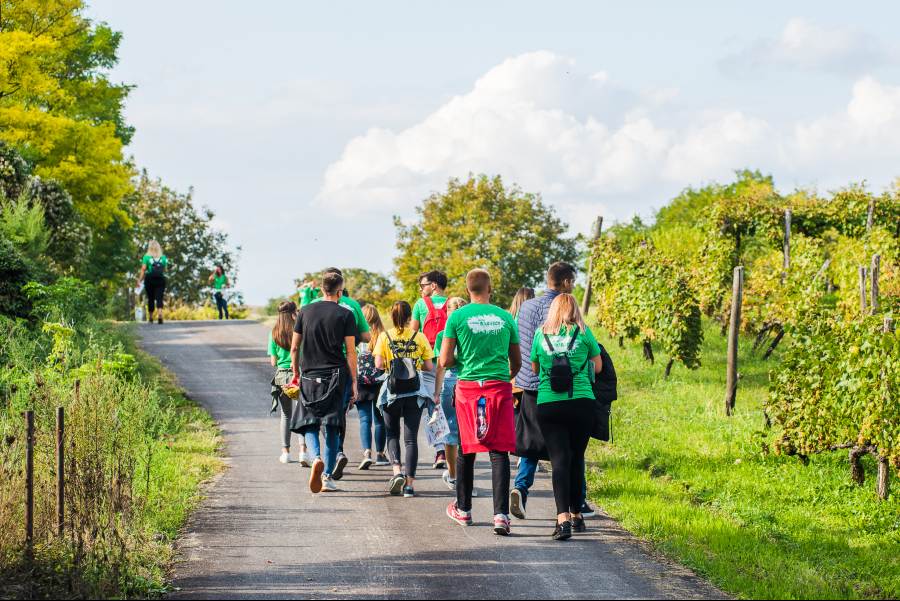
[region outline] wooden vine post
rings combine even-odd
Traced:
[[[866,229],[867,233],[871,232],[874,225],[875,200],[876,199],[872,198],[869,203],[868,207]]]
[[[860,304],[860,312],[864,315],[867,309],[867,290],[866,286],[867,274],[867,270],[865,266],[859,266],[859,282]]]
[[[875,254],[872,258],[870,271],[871,275],[871,310],[873,314],[877,314],[880,308],[879,293],[880,295],[879,287],[880,267],[881,257],[879,254]]]
[[[890,475],[890,466],[888,458],[883,456],[877,456],[878,466],[876,487],[876,491],[879,498],[886,501],[890,493],[889,485]],[[893,319],[887,316],[884,321],[884,325],[883,330],[886,335],[893,331]],[[884,374],[881,376],[884,378]]]
[[[594,242],[599,239],[602,229],[603,217],[599,216],[595,221],[592,227],[587,265],[587,271],[585,289],[582,304],[582,315],[587,318],[591,301],[592,293],[591,278],[592,280],[592,268],[593,250]]]
[[[784,230],[783,253],[784,255],[783,262],[782,284],[787,280],[790,265],[790,246],[791,228],[792,212],[790,209],[786,209],[784,215]]]
[[[64,447],[64,407],[58,406],[56,416],[56,433],[57,491],[57,533],[60,538],[64,533],[65,505],[65,488]]]
[[[25,465],[25,535],[26,553],[31,559],[33,550],[34,502],[34,410],[25,410],[26,432]]]
[[[744,273],[744,269],[741,265],[734,269],[733,276],[733,284],[732,301],[728,335],[727,365],[726,382],[725,407],[726,415],[731,416],[735,407],[738,382],[738,341],[740,328]]]

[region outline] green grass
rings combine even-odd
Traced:
[[[662,378],[666,358],[658,355],[655,367],[644,360],[639,345],[631,343],[621,350],[614,339],[599,336],[614,358],[619,379],[619,400],[613,404],[613,445],[592,443],[588,456],[591,498],[628,529],[653,543],[661,552],[688,565],[730,594],[746,598],[900,598],[900,501],[896,492],[887,502],[879,502],[874,491],[875,462],[866,460],[867,482],[862,488],[851,484],[845,451],[812,457],[806,467],[796,458],[775,456],[764,452],[769,434],[764,427],[763,404],[767,394],[767,373],[777,360],[777,354],[766,363],[750,354],[750,340],[742,340],[739,368],[741,376],[735,416],[724,415],[725,343],[717,327],[707,325],[702,367],[694,372],[676,365],[668,381]]]

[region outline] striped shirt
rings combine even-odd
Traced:
[[[531,350],[535,333],[545,321],[551,304],[560,292],[548,288],[543,295],[526,301],[520,308],[517,317],[522,365],[515,379],[515,385],[525,390],[532,391],[537,391],[540,384],[540,377],[531,370]]]

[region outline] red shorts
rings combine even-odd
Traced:
[[[498,381],[487,381],[483,382],[459,380],[456,387],[456,409],[462,452],[466,454],[491,451],[508,452],[516,452],[516,442],[512,387],[510,382]],[[482,396],[485,400],[485,416],[488,430],[480,440],[477,434],[478,428],[478,404]]]

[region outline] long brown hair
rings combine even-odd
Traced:
[[[561,328],[565,326],[567,329],[572,326],[578,325],[583,334],[587,327],[584,321],[577,301],[573,295],[566,293],[561,293],[553,300],[549,309],[547,317],[542,327],[542,332],[551,335],[558,334]]]
[[[533,288],[527,287],[520,287],[513,300],[509,310],[510,314],[514,317],[516,317],[522,305],[527,300],[535,298],[535,292]]]
[[[364,316],[364,317],[370,328],[372,345],[374,345],[380,336],[384,331],[384,327],[379,313],[376,307],[371,304],[367,304],[361,308]]]
[[[286,301],[279,304],[276,322],[271,333],[273,339],[278,346],[286,350],[290,350],[293,334],[293,330],[296,319],[297,305],[291,301]]]

